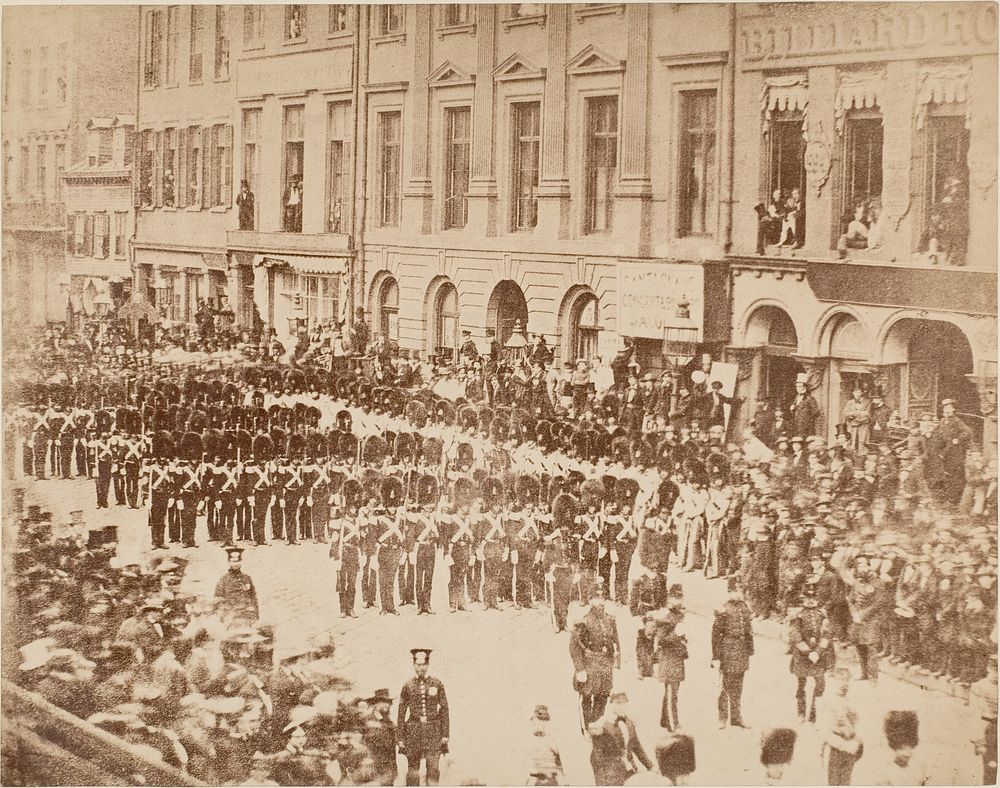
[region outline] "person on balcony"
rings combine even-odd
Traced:
[[[250,190],[248,181],[242,179],[240,191],[236,199],[236,203],[239,209],[239,230],[254,230],[255,207],[254,193]]]
[[[292,176],[290,184],[284,194],[284,228],[286,232],[302,232],[302,210],[303,192],[301,175],[296,174]]]

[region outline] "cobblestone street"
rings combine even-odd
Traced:
[[[430,670],[447,686],[452,716],[451,754],[444,764],[442,783],[455,784],[473,778],[489,784],[523,784],[527,775],[523,744],[533,706],[543,702],[551,708],[554,732],[561,742],[568,783],[593,784],[588,744],[581,735],[566,634],[553,635],[547,609],[447,613],[447,568],[440,559],[436,570],[433,607],[438,615],[417,617],[413,607],[402,607],[400,616],[381,616],[374,610],[359,609],[358,619],[341,619],[331,563],[324,544],[276,545],[246,550],[244,568],[256,585],[263,620],[275,624],[278,657],[295,642],[326,631],[335,634],[339,669],[361,694],[386,686],[395,696],[411,672],[409,648],[420,646],[434,649]],[[710,612],[722,597],[724,583],[690,575],[674,575],[684,585],[689,614],[682,627],[688,636],[690,657],[680,695],[680,716],[686,730],[695,737],[699,763],[691,784],[761,784],[764,775],[758,759],[761,728],[782,725],[800,728],[800,737],[788,781],[801,784],[826,782],[820,763],[818,736],[812,726],[802,729],[795,722],[795,682],[789,671],[783,642],[759,632],[744,694],[745,719],[750,729],[717,730],[714,670],[710,669]],[[854,772],[857,784],[889,759],[880,724],[888,709],[916,709],[920,716],[920,755],[930,764],[933,783],[968,784],[978,783],[981,766],[969,741],[982,733],[978,711],[961,701],[884,676],[877,685],[857,681],[851,692],[860,712],[865,754]],[[52,512],[56,533],[65,533],[71,510],[82,509],[88,526],[119,525],[121,554],[146,555],[150,548],[143,512],[119,507],[95,512],[93,483],[87,480],[27,482],[26,504],[38,503]],[[635,660],[636,622],[625,611],[611,604],[618,620],[624,656],[617,684],[628,692],[641,739],[650,755],[657,737],[662,687],[652,679],[638,681]],[[192,591],[210,595],[227,562],[221,548],[204,541],[204,523],[199,519],[199,548],[176,552],[191,560],[185,583]]]

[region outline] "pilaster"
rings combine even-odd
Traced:
[[[571,6],[567,4],[552,4],[547,7],[546,41],[547,61],[543,114],[541,171],[537,193],[538,201],[538,224],[535,233],[537,237],[552,239],[568,237],[570,221],[570,187],[566,164],[566,137],[567,83],[566,64],[568,57],[568,31]]]
[[[411,7],[414,27],[412,42],[413,59],[408,94],[409,103],[408,112],[403,115],[403,138],[412,142],[404,147],[410,162],[410,169],[402,191],[401,222],[412,232],[423,235],[430,233],[433,203],[432,182],[430,175],[428,150],[430,142],[429,105],[430,94],[428,80],[431,68],[432,15],[436,6],[418,4]]]
[[[477,54],[476,82],[474,96],[470,183],[468,197],[468,222],[474,232],[487,236],[496,236],[497,224],[497,187],[495,169],[494,99],[495,87],[492,76],[496,62],[496,24],[497,6],[483,5],[477,7],[476,30]]]

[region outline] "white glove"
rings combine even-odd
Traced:
[[[613,549],[611,552],[611,559],[612,563],[617,563],[619,559],[619,557],[617,551]]]
[[[400,557],[398,563],[399,566],[403,566],[406,564],[408,556],[406,553],[404,553],[400,555]]]
[[[603,559],[607,554],[607,549],[602,545],[600,546],[599,547],[599,553],[598,555],[599,559]]]
[[[478,550],[475,554],[470,553],[468,564],[469,562],[469,566],[474,566],[476,562],[476,560],[478,556]]]
[[[519,554],[517,550],[515,550],[510,553],[510,558],[512,565],[517,565],[519,560]]]
[[[475,552],[475,557],[480,561],[485,561],[484,547],[478,547]]]
[[[184,506],[184,502],[181,498],[176,501],[176,507],[178,511],[183,511],[185,507]]]
[[[576,672],[576,680],[580,683],[585,683],[588,678],[588,674],[586,670]]]
[[[221,510],[222,506],[222,504],[221,500],[216,500],[214,503],[214,508],[220,510]],[[284,501],[282,501],[282,505],[284,505]]]
[[[814,651],[809,654],[808,659],[814,664],[818,662],[819,658],[819,656],[817,652]]]
[[[377,556],[373,556],[369,562],[369,566],[372,571],[377,571],[379,568],[379,564]]]
[[[415,565],[417,553],[418,552],[414,550],[408,554],[408,560],[411,565]]]
[[[446,565],[450,567],[454,565],[454,560],[452,556],[450,555],[446,555],[445,557],[445,561]]]
[[[500,559],[505,562],[509,559],[510,553],[509,548],[504,547],[502,555]]]

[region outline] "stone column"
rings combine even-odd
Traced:
[[[754,412],[756,398],[759,394],[761,361],[763,356],[762,349],[758,347],[725,347],[724,357],[728,363],[738,364],[734,396],[739,398],[739,403],[731,409],[728,431],[729,436],[740,436],[747,428]]]
[[[430,64],[433,5],[418,5],[411,6],[415,24],[412,33],[413,58],[409,83],[409,111],[403,115],[403,140],[410,162],[410,171],[402,190],[401,223],[408,232],[422,235],[430,233],[433,203],[432,182],[430,176],[428,150],[430,142],[429,103],[429,91],[428,78],[431,68]]]
[[[916,80],[916,61],[906,60],[887,63],[885,90],[882,109],[883,127],[883,177],[882,206],[884,214],[882,248],[900,259],[910,256],[914,231],[912,225],[916,213],[910,199],[916,185],[911,183],[913,136],[913,118],[915,110]]]
[[[621,132],[621,161],[619,165],[619,182],[617,186],[613,233],[630,247],[633,254],[644,256],[649,254],[652,193],[648,154],[650,55],[650,6],[642,3],[626,4],[625,15],[628,39],[626,67],[622,95]]]
[[[496,64],[496,17],[499,6],[481,4],[478,8],[476,23],[477,58],[471,151],[471,173],[468,197],[469,208],[468,223],[477,233],[487,236],[495,236],[497,231],[497,189],[495,169],[495,142],[494,127],[499,120],[494,113],[494,90],[493,71]]]
[[[809,146],[824,146],[829,167],[825,172],[808,173],[806,187],[806,240],[803,254],[827,254],[830,248],[836,248],[835,239],[831,238],[835,208],[833,176],[838,163],[833,159],[839,149],[833,109],[836,92],[836,67],[820,67],[808,69],[809,103],[807,117],[806,139]],[[818,161],[825,161],[821,155],[814,158]]]
[[[546,37],[547,61],[542,136],[542,152],[541,171],[537,193],[538,201],[538,220],[536,236],[548,239],[566,238],[569,234],[570,212],[570,187],[566,164],[567,76],[565,66],[568,56],[568,30],[570,6],[566,4],[547,5]]]

